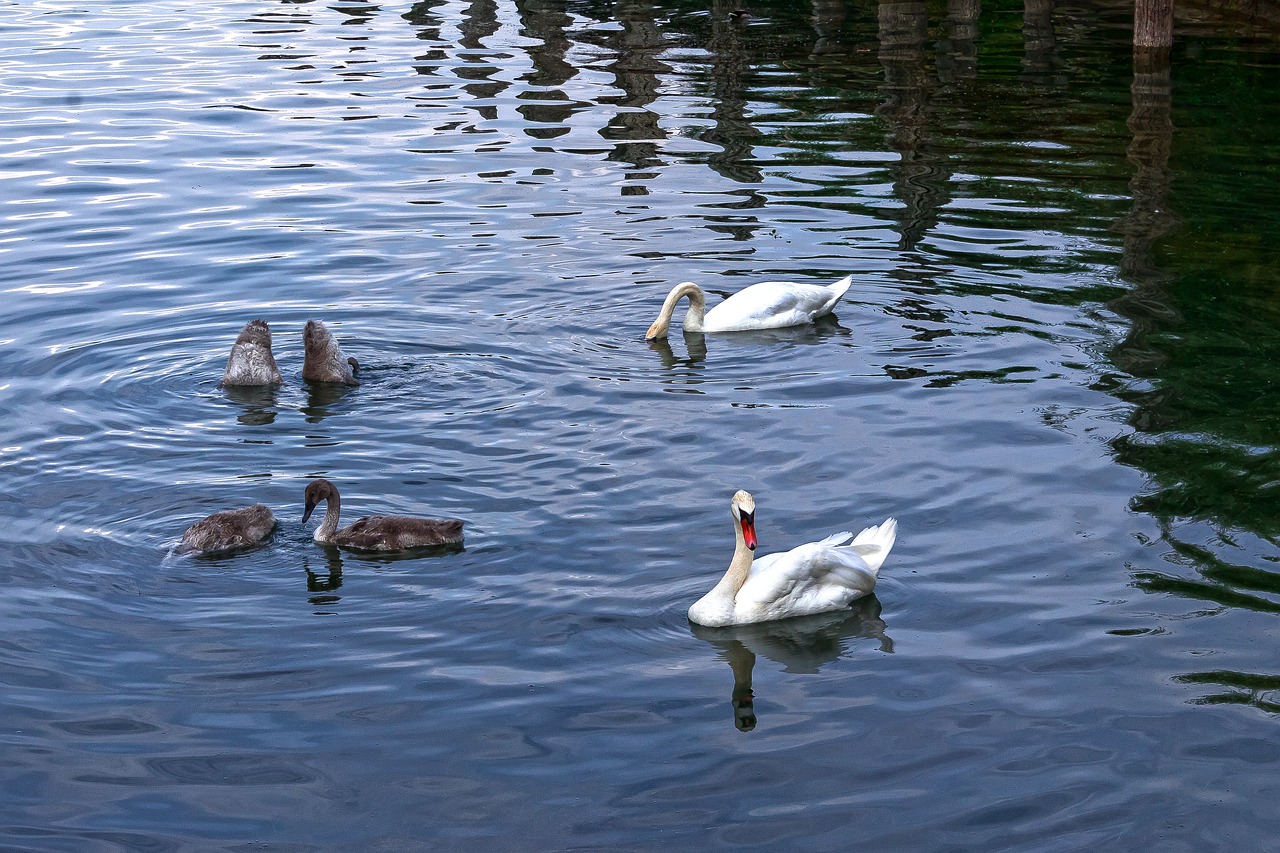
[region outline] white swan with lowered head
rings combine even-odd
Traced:
[[[306,522],[320,501],[326,501],[326,513],[323,521],[312,536],[316,542],[354,550],[373,551],[400,551],[415,548],[462,543],[464,522],[458,519],[431,519],[401,516],[372,516],[360,518],[349,526],[339,529],[340,497],[336,486],[326,479],[317,479],[309,483],[304,493],[305,507],[302,522]]]
[[[684,282],[673,288],[664,301],[658,317],[646,332],[646,340],[666,338],[676,306],[682,298],[689,297],[689,306],[683,322],[683,330],[691,332],[725,332],[773,329],[806,324],[830,313],[851,285],[853,276],[849,275],[834,284],[824,286],[806,283],[771,281],[754,284],[731,296],[707,312],[705,294],[699,286],[691,282]]]
[[[304,345],[304,364],[301,377],[309,382],[339,383],[349,385],[358,385],[359,381],[354,374],[360,369],[356,358],[345,358],[334,336],[320,320],[309,320],[304,327],[303,339]]]
[[[246,324],[234,343],[230,353],[221,384],[223,386],[258,386],[282,384],[282,379],[272,352],[272,339],[268,324],[258,318]]]
[[[747,624],[838,610],[873,591],[880,568],[896,539],[896,519],[890,518],[855,535],[849,532],[837,533],[818,542],[801,545],[789,551],[752,559],[756,541],[753,497],[747,491],[738,491],[731,500],[731,514],[735,524],[736,546],[730,566],[718,584],[688,609],[689,621],[711,627]]]
[[[176,549],[178,554],[189,554],[214,555],[250,547],[264,541],[275,527],[276,522],[272,511],[262,503],[247,507],[215,513],[188,527]]]

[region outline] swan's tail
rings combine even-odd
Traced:
[[[878,571],[895,543],[897,523],[895,518],[891,517],[879,525],[871,526],[864,529],[854,538],[849,547],[858,548],[861,555],[868,565],[874,570]]]
[[[873,571],[878,571],[896,540],[896,519],[890,517],[879,525],[867,527],[855,536],[851,531],[845,531],[830,535],[816,544],[834,547],[841,547],[853,549]]]
[[[834,305],[845,294],[852,284],[853,278],[852,273],[837,282],[827,287],[833,294],[832,304]]]

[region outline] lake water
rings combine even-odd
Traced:
[[[1263,850],[1275,844],[1280,783],[1280,407],[1277,403],[1280,71],[1274,40],[1240,23],[1181,16],[1171,75],[1132,71],[1127,4],[964,4],[751,1],[741,16],[735,4],[550,2],[90,4],[27,0],[1,4],[0,314],[0,848],[7,850]],[[830,618],[715,631],[690,626],[686,608],[721,576],[733,548],[728,499],[740,487],[755,493],[762,554],[897,516],[900,534],[873,598]],[[643,333],[673,283],[700,281],[713,302],[759,279],[828,282],[852,272],[856,282],[833,316],[807,329],[644,342]],[[349,518],[377,512],[458,516],[468,522],[465,550],[392,559],[326,551],[301,522],[303,486],[318,475],[338,483]],[[269,546],[216,560],[168,556],[184,527],[212,511],[261,501],[281,520]],[[231,341],[250,318],[269,320],[286,385],[272,393],[230,393],[217,387]],[[321,317],[364,367],[362,386],[340,394],[300,381],[302,325]]]

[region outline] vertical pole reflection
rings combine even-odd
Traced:
[[[616,87],[623,92],[622,96],[605,100],[621,107],[599,133],[605,138],[618,141],[607,159],[631,164],[636,170],[648,170],[661,164],[655,140],[665,140],[666,134],[660,126],[660,115],[649,107],[658,97],[661,76],[673,70],[658,57],[666,47],[654,8],[649,2],[624,0],[615,5],[615,14],[624,29],[608,41],[616,57],[610,68],[614,74]],[[656,177],[655,172],[637,171],[625,175],[629,180],[642,181]],[[643,184],[630,184],[622,188],[624,194],[648,194]]]
[[[948,0],[946,24],[947,38],[939,47],[937,61],[940,81],[949,84],[976,79],[977,71],[977,39],[979,32],[978,22],[981,9],[980,0]]]
[[[1024,0],[1023,21],[1023,33],[1024,51],[1022,66],[1029,70],[1043,70],[1055,46],[1055,35],[1052,17],[1054,6],[1053,0]]]
[[[1024,80],[1031,82],[1050,83],[1052,74],[1062,67],[1053,20],[1055,0],[1024,0],[1023,34],[1024,50],[1022,64]]]
[[[572,44],[566,33],[573,20],[566,11],[564,0],[516,0],[516,7],[521,23],[522,35],[537,42],[526,49],[533,69],[525,76],[525,81],[539,90],[528,96],[536,102],[522,105],[518,110],[527,121],[537,126],[525,128],[526,135],[541,139],[553,138],[569,132],[567,121],[574,109],[567,95],[559,89],[576,75],[577,71],[566,58]]]
[[[913,250],[927,231],[937,223],[939,209],[948,201],[949,166],[946,158],[929,143],[929,103],[931,84],[927,70],[924,46],[928,33],[927,11],[924,0],[882,0],[878,6],[879,56],[886,80],[880,89],[886,98],[876,112],[889,124],[888,146],[900,154],[900,160],[893,169],[895,193],[905,207],[899,226],[901,250]]]
[[[446,0],[420,0],[401,16],[414,27],[416,39],[435,46],[426,53],[416,55],[414,68],[417,73],[429,76],[435,75],[439,68],[438,64],[448,56],[441,47],[441,19],[435,7],[442,5]]]
[[[1169,164],[1173,140],[1171,72],[1168,51],[1135,49],[1131,113],[1127,124],[1131,134],[1126,157],[1135,169],[1130,184],[1132,208],[1115,226],[1123,236],[1122,275],[1135,286],[1128,293],[1112,303],[1112,308],[1131,321],[1129,334],[1115,349],[1112,357],[1117,366],[1133,376],[1151,376],[1165,360],[1164,354],[1146,341],[1149,334],[1180,322],[1180,316],[1163,286],[1168,276],[1160,270],[1153,255],[1156,243],[1176,230],[1180,221],[1167,205],[1172,176]],[[1154,417],[1149,411],[1144,420]]]
[[[817,57],[846,52],[839,37],[847,17],[847,0],[811,0],[812,21],[817,37],[810,56]]]
[[[476,101],[467,105],[486,120],[491,121],[498,119],[498,108],[493,99],[507,87],[505,81],[488,79],[499,69],[487,56],[479,55],[485,48],[484,40],[499,31],[498,8],[496,0],[471,0],[463,12],[463,19],[459,25],[460,36],[459,43],[464,50],[465,64],[454,69],[460,79],[474,81],[461,86]]]
[[[711,30],[707,45],[710,56],[709,75],[713,126],[700,135],[701,140],[717,145],[719,151],[708,156],[708,165],[719,174],[738,183],[760,183],[763,179],[762,171],[751,161],[754,151],[754,143],[760,132],[747,117],[747,78],[751,70],[751,61],[741,36],[741,26],[737,0],[711,0]],[[751,205],[756,201],[749,197],[746,204]]]

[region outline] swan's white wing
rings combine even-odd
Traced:
[[[743,623],[825,612],[841,608],[874,589],[877,574],[860,555],[861,547],[835,547],[824,542],[802,545],[785,553],[766,555],[754,561],[750,574],[735,598],[735,618]]]
[[[717,332],[780,328],[808,323],[830,312],[843,293],[835,294],[832,287],[809,284],[777,281],[754,284],[733,295],[707,312],[704,319],[704,331]]]

